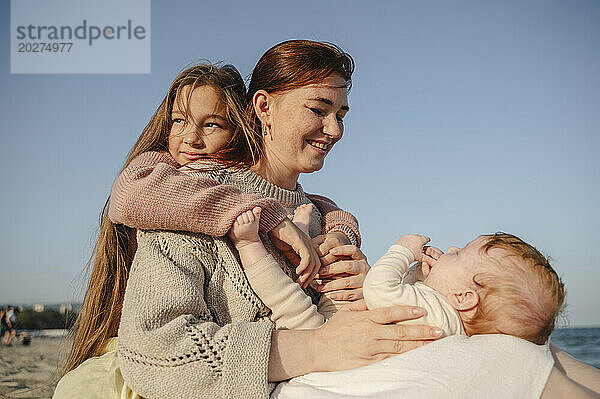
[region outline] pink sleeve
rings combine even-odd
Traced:
[[[361,238],[357,219],[350,213],[342,210],[331,200],[323,196],[312,194],[307,194],[308,198],[315,204],[323,215],[323,231],[326,233],[334,231],[339,231],[346,235],[352,244],[360,247],[361,243]]]
[[[215,180],[191,176],[177,170],[179,166],[167,152],[145,152],[136,158],[120,173],[111,190],[108,216],[112,222],[135,228],[146,229],[177,230],[204,233],[213,236],[222,236],[227,233],[236,217],[245,211],[257,206],[261,206],[260,232],[267,233],[287,217],[285,210],[276,200],[243,193],[235,187],[220,184]]]

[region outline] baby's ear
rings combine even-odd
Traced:
[[[476,309],[479,304],[480,299],[478,294],[473,290],[469,288],[465,288],[460,291],[455,292],[448,295],[447,297],[451,305],[458,311],[472,311]]]

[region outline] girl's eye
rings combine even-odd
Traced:
[[[182,118],[174,118],[173,121],[173,123],[175,123],[179,124],[184,123],[184,119]]]
[[[308,107],[307,108],[314,113],[319,116],[322,116],[323,115],[323,111],[319,110],[321,109]]]
[[[223,128],[218,123],[210,122],[211,123],[207,123],[206,122],[205,127],[212,128]]]

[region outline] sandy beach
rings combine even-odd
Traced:
[[[0,347],[0,398],[51,398],[54,390],[54,380],[56,375],[59,358],[59,349],[64,351],[63,338],[34,337],[29,347],[19,344]]]

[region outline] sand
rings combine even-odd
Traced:
[[[0,398],[17,398],[21,399],[30,398],[51,398],[53,393],[55,384],[54,379],[56,375],[59,356],[59,350],[65,351],[64,339],[60,338],[34,337],[30,346],[24,346],[19,343],[0,347]]]

